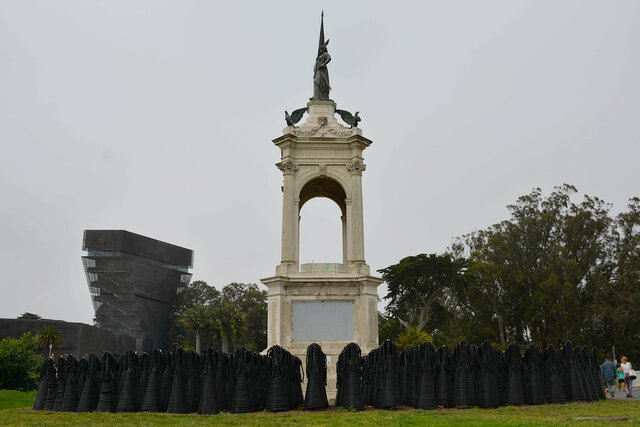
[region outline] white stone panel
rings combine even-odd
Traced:
[[[354,312],[354,306],[353,302],[293,302],[293,341],[317,342],[322,341],[352,341],[354,336],[354,328],[353,324]]]

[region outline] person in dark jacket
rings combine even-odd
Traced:
[[[612,398],[614,398],[614,393],[616,385],[616,367],[612,361],[611,361],[609,356],[605,356],[605,362],[602,364],[601,369],[602,377],[606,383],[607,388]]]

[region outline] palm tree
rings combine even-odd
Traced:
[[[427,333],[416,328],[407,328],[396,337],[395,342],[400,350],[407,350],[413,347],[424,343],[428,341],[433,343],[433,338]]]
[[[60,334],[58,330],[54,326],[50,325],[44,325],[42,330],[38,331],[35,336],[38,346],[43,349],[43,358],[51,358],[51,351],[53,347],[59,347],[63,339]]]
[[[201,354],[201,336],[209,327],[211,323],[211,311],[209,307],[202,303],[196,303],[196,304],[186,309],[178,321],[183,326],[194,331],[196,338],[195,348],[197,353]]]
[[[221,338],[222,344],[222,351],[228,354],[230,345],[234,343],[239,335],[243,332],[245,325],[245,318],[243,313],[230,301],[222,301],[214,311],[215,313],[215,333]]]

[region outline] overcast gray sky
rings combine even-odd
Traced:
[[[348,1],[288,2],[138,1],[0,1],[0,317],[14,317],[27,310],[45,317],[91,323],[93,312],[80,257],[83,229],[124,229],[195,250],[194,277],[220,288],[233,281],[252,282],[273,275],[280,258],[282,174],[275,166],[280,152],[271,142],[284,129],[283,111],[303,107],[312,93],[312,71],[317,50],[320,10],[324,8],[326,37],[330,39],[332,97],[342,109],[361,111],[363,133],[375,143],[364,152],[367,170],[363,175],[366,259],[374,271],[409,255],[442,251],[458,236],[508,218],[507,204],[538,186],[546,193],[565,182],[614,204],[614,212],[625,209],[628,197],[640,195],[640,83],[640,1]],[[315,199],[303,207],[301,229],[301,261],[334,262],[341,260],[339,208],[326,199]]]

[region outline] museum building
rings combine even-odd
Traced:
[[[102,328],[110,329],[117,334],[123,334],[135,338],[135,351],[148,351],[155,348],[164,348],[170,343],[165,343],[170,311],[179,290],[187,286],[192,276],[189,270],[193,265],[193,251],[185,248],[123,230],[85,230],[82,249],[88,253],[82,259],[95,313],[96,324]]]

